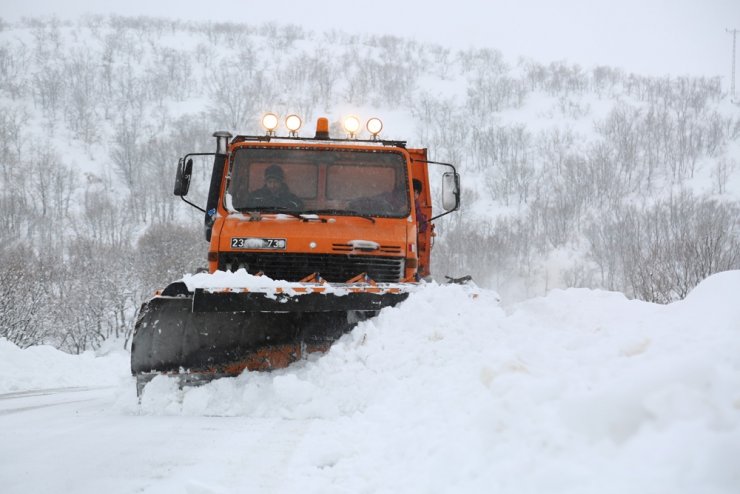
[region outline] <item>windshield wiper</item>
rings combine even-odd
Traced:
[[[301,218],[300,213],[285,207],[275,206],[271,206],[269,207],[249,207],[237,208],[237,211],[241,213],[246,213],[251,215],[272,214],[276,213],[283,214],[287,214],[293,216],[297,218]]]
[[[276,213],[289,215],[306,222],[313,220],[324,222],[327,220],[316,218],[305,217],[309,214],[314,214],[313,211],[303,212],[305,211],[296,211],[287,207],[277,206],[269,206],[271,207],[251,208],[241,208],[237,210],[240,212],[252,215],[271,214]]]
[[[335,209],[318,209],[316,210],[308,210],[303,212],[303,214],[330,214],[341,215],[354,216],[366,219],[375,224],[375,218],[369,215],[358,212],[353,210]]]

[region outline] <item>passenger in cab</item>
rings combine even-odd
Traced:
[[[415,210],[418,226],[418,232],[422,233],[426,232],[428,224],[428,220],[426,216],[422,211],[420,201],[420,195],[422,191],[422,182],[417,179],[413,179],[414,198],[415,206]]]

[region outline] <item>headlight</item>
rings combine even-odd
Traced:
[[[294,114],[290,114],[292,115],[287,116],[285,120],[285,124],[287,129],[292,133],[296,133],[300,129],[302,125],[302,121],[300,117]]]
[[[343,121],[343,127],[345,131],[350,137],[354,137],[358,132],[360,128],[360,121],[358,117],[354,116],[347,116]]]
[[[383,127],[382,121],[378,118],[372,118],[367,121],[366,128],[375,139],[379,133],[380,133]]]
[[[269,134],[272,134],[278,126],[279,120],[277,116],[273,113],[266,113],[262,118],[262,124]]]

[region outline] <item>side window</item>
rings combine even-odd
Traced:
[[[248,168],[245,163],[236,162],[231,170],[230,179],[228,187],[228,191],[231,195],[235,206],[242,204],[245,201],[249,194],[249,186],[250,182],[249,177]]]

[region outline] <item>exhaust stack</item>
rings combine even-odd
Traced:
[[[221,155],[226,155],[228,148],[228,141],[232,136],[231,132],[225,131],[218,131],[213,133],[213,137],[215,137],[217,141],[217,147],[216,154]]]

